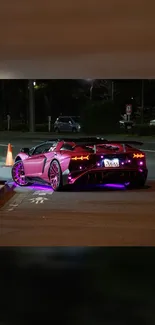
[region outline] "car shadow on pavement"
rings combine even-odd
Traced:
[[[152,189],[152,186],[148,185],[143,186],[145,187],[137,188],[128,188],[121,184],[107,184],[103,185],[95,185],[97,186],[89,185],[84,186],[76,185],[69,185],[64,186],[61,190],[57,191],[61,193],[64,192],[69,192],[67,193],[74,192],[119,192],[136,191],[140,191]],[[36,184],[31,185],[27,187],[20,187],[16,185],[14,187],[14,191],[18,192],[37,191],[45,191],[49,192],[53,191],[51,187],[49,185],[45,185],[34,183]]]
[[[143,186],[145,187],[137,188],[128,188],[121,184],[112,184],[110,187],[110,184],[105,184],[107,185],[91,186],[82,186],[84,187],[76,186],[72,186],[72,185],[68,187],[67,186],[62,189],[61,192],[63,191],[64,192],[119,192],[139,191],[151,189],[151,186],[147,185]]]

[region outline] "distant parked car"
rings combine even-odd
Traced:
[[[54,124],[54,132],[60,133],[61,132],[72,132],[76,133],[81,131],[80,117],[78,116],[59,116],[56,120]]]
[[[134,122],[132,121],[128,121],[120,120],[119,122],[120,128],[122,128],[126,130],[132,129],[134,125]]]
[[[155,118],[153,121],[152,119],[149,123],[150,126],[155,126]]]

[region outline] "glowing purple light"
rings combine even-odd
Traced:
[[[131,163],[131,160],[128,160],[128,163]]]
[[[143,161],[141,161],[140,160],[139,165],[143,165]]]
[[[102,159],[105,157],[102,155],[101,158]]]
[[[34,189],[35,187],[35,190],[42,191],[53,191],[51,187],[47,185],[41,185],[37,184],[33,183],[35,184],[29,185],[31,186],[29,187]]]
[[[82,167],[82,166],[80,166],[79,168],[81,171]]]
[[[123,185],[128,186],[130,185],[130,182],[128,182]]]
[[[120,163],[123,165],[124,165],[124,162]]]
[[[98,161],[97,166],[100,166],[100,163]]]
[[[114,188],[119,189],[123,189],[126,187],[122,184],[104,184],[104,187]]]
[[[68,179],[71,180],[73,178],[70,176],[68,176]]]

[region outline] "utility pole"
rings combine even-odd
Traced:
[[[31,132],[35,132],[35,109],[34,94],[34,82],[33,80],[29,80],[28,84],[29,94],[29,131]]]
[[[2,98],[2,117],[5,118],[6,118],[6,108],[5,95],[5,91],[4,80],[1,80],[1,84]]]
[[[114,98],[114,81],[112,81],[112,89],[111,87],[112,91],[111,96],[113,102]]]
[[[142,80],[141,87],[141,124],[145,123],[144,122],[144,80]]]
[[[92,95],[94,82],[92,79],[91,83],[90,92],[90,100],[92,100]]]

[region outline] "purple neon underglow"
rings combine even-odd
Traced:
[[[125,187],[125,185],[121,184],[103,184],[103,187],[113,188],[120,189],[124,189]]]
[[[33,184],[29,186],[31,187],[29,188],[35,188],[37,190],[43,190],[46,191],[44,190],[49,191],[53,191],[51,187],[47,185],[43,185]]]
[[[124,188],[130,184],[130,182],[127,183],[123,184],[125,185],[121,184],[99,184],[98,186],[103,188],[120,189],[126,189]],[[52,192],[51,191],[53,192],[52,188],[48,186],[44,185],[33,184],[27,187],[30,187],[28,188],[34,189],[38,191],[45,191],[50,192],[48,191]],[[19,187],[21,187],[15,183],[14,182],[14,186]]]
[[[34,188],[39,191],[40,190],[52,191],[52,188],[50,186],[46,185],[40,185],[33,183],[35,184],[33,184],[29,186],[26,187],[29,188],[33,188],[34,190]],[[21,186],[17,185],[14,181],[14,185],[15,187],[19,187]]]
[[[26,187],[29,188],[33,188],[34,189],[35,187],[36,190],[53,191],[52,188],[45,185],[39,185],[33,184],[29,186]],[[20,187],[22,186],[20,186],[15,183],[14,182],[14,186],[21,188]]]

